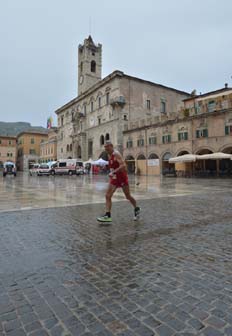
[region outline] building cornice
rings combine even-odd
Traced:
[[[184,122],[186,122],[199,119],[206,118],[211,116],[215,116],[224,114],[228,112],[232,112],[232,108],[228,108],[230,109],[225,109],[217,111],[212,112],[208,112],[201,114],[188,117],[172,119],[161,122],[160,122],[153,124],[147,125],[140,127],[123,131],[123,134],[128,134],[139,131],[146,130],[152,128],[157,128]]]

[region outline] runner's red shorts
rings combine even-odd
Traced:
[[[128,178],[127,174],[117,175],[116,173],[116,178],[110,178],[110,184],[116,186],[117,188],[121,188],[125,186],[128,186],[129,185]]]

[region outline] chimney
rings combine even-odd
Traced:
[[[225,88],[228,88],[228,83],[225,83]]]

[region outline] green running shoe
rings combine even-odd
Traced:
[[[97,221],[101,222],[108,223],[112,222],[112,218],[106,215],[100,217],[99,218],[98,216]]]

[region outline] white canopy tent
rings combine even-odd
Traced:
[[[109,164],[109,162],[104,160],[101,158],[95,161],[92,161],[91,163],[92,165],[105,166]]]

